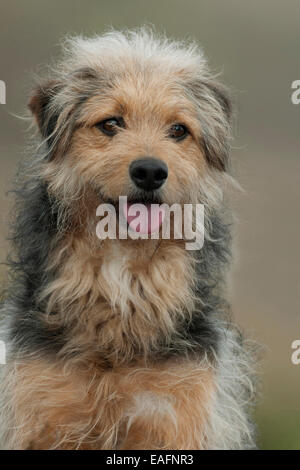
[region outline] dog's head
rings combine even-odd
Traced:
[[[67,205],[78,204],[79,200],[90,198],[103,202],[116,202],[120,196],[127,196],[129,200],[137,202],[193,203],[202,202],[209,204],[216,202],[221,176],[225,174],[228,162],[231,108],[229,99],[223,87],[210,76],[202,53],[194,45],[186,46],[179,43],[154,38],[151,33],[143,31],[123,34],[114,32],[92,39],[77,38],[67,42],[65,57],[52,80],[37,89],[32,97],[29,105],[38,125],[47,149],[45,159],[45,177],[48,181],[50,191]]]

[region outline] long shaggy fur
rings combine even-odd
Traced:
[[[232,180],[228,174],[231,105],[226,91],[209,73],[204,56],[194,44],[188,45],[157,37],[150,31],[140,30],[126,33],[112,32],[92,39],[78,38],[66,40],[63,60],[51,73],[51,80],[36,88],[29,105],[42,136],[34,156],[21,168],[16,189],[16,217],[12,234],[13,255],[9,262],[12,276],[11,285],[1,310],[3,321],[1,335],[8,347],[7,365],[1,368],[0,443],[4,449],[240,449],[255,447],[250,411],[254,400],[251,349],[230,320],[230,308],[226,301],[226,270],[230,260],[231,218],[222,201],[224,186]],[[95,235],[96,209],[101,202],[114,201],[122,194],[138,200],[142,196],[128,179],[128,164],[140,155],[154,155],[167,161],[170,175],[159,196],[166,203],[204,203],[206,212],[205,243],[199,252],[186,251],[183,240],[98,240]],[[98,122],[117,113],[124,115],[128,126],[110,141],[95,127]],[[167,126],[175,120],[186,122],[191,134],[179,145],[166,137]]]

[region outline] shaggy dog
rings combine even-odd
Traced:
[[[2,307],[3,325],[0,336],[7,344],[7,365],[1,367],[1,447],[7,449],[238,449],[255,447],[249,410],[253,399],[251,355],[243,338],[230,321],[224,281],[230,254],[230,218],[223,201],[224,186],[231,180],[228,171],[231,107],[227,93],[209,72],[204,57],[195,45],[173,42],[145,30],[124,33],[114,32],[90,39],[78,37],[66,41],[64,58],[51,74],[51,78],[34,91],[29,106],[39,129],[40,138],[33,156],[22,168],[16,189],[16,218],[13,229],[14,254],[10,260],[12,280]],[[171,204],[205,204],[205,241],[202,250],[188,251],[183,239],[98,239],[96,235],[96,209],[102,203],[117,204],[120,195],[127,196],[129,202],[145,202],[148,211],[152,202]]]

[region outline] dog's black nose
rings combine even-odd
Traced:
[[[136,160],[132,162],[129,168],[129,173],[132,180],[136,186],[144,190],[149,191],[154,190],[160,188],[168,177],[168,168],[166,164],[162,161],[158,159],[151,157],[144,157]]]

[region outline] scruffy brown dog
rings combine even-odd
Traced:
[[[66,41],[64,58],[46,83],[35,90],[29,105],[42,136],[34,156],[21,171],[16,191],[17,201],[13,238],[14,254],[10,262],[13,279],[1,311],[4,318],[0,337],[7,344],[7,365],[1,367],[1,447],[7,449],[237,449],[254,447],[253,427],[249,418],[249,406],[254,400],[248,347],[228,318],[229,309],[224,296],[225,269],[230,257],[230,219],[222,201],[224,185],[229,182],[228,165],[231,107],[225,90],[210,74],[202,54],[196,46],[169,41],[145,30],[124,33],[114,32],[90,39],[77,38]],[[96,210],[100,203],[117,204],[120,195],[127,196],[129,202],[180,204],[205,204],[205,241],[202,250],[188,251],[181,239],[99,240],[96,235]]]

